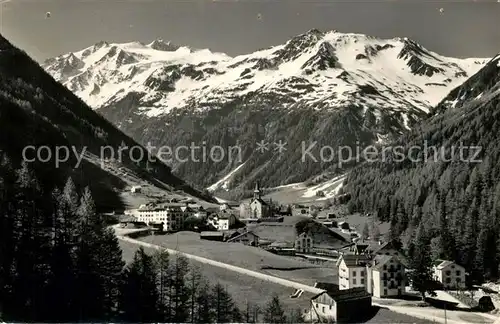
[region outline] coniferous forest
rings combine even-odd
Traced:
[[[364,164],[354,169],[348,177],[345,190],[352,196],[348,204],[351,211],[373,211],[380,220],[390,222],[390,238],[400,241],[411,258],[416,248],[420,251],[429,250],[433,259],[442,258],[455,261],[464,266],[469,274],[469,283],[498,279],[500,255],[499,246],[500,233],[500,97],[483,95],[484,99],[472,101],[462,107],[449,109],[441,114],[436,114],[392,146],[403,146],[406,158],[401,162],[395,162],[389,151],[384,160]],[[429,148],[421,151],[410,160],[408,153],[411,147]],[[460,156],[460,145],[469,148]],[[425,154],[429,159],[424,161]],[[422,161],[416,161],[417,156]]]
[[[192,267],[182,256],[170,256],[164,251],[149,256],[142,248],[138,249],[132,262],[126,266],[122,258],[122,253],[113,230],[96,210],[90,190],[85,187],[80,193],[70,177],[63,187],[47,192],[32,170],[25,163],[18,169],[12,168],[12,161],[2,153],[0,172],[0,319],[9,322],[92,322],[115,321],[136,323],[141,322],[181,322],[200,323],[257,322],[264,320],[269,323],[300,322],[300,317],[293,312],[288,318],[278,298],[272,298],[266,307],[248,304],[244,310],[239,309],[225,287],[215,282],[210,283],[201,273],[199,269]]]

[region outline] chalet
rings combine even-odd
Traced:
[[[359,287],[366,288],[366,267],[372,259],[368,256],[364,255],[342,254],[339,258],[336,264],[339,270],[339,285],[341,290]]]
[[[298,236],[295,240],[295,251],[299,253],[311,253],[313,248],[313,239],[308,233],[304,232]]]
[[[367,291],[377,298],[392,297],[398,297],[403,295],[405,291],[405,267],[396,256],[390,255],[376,255],[367,267]]]
[[[359,317],[369,313],[372,307],[372,302],[371,297],[364,288],[351,288],[344,290],[327,290],[315,296],[311,300],[311,315],[319,319],[320,322],[349,322],[356,321]]]
[[[433,266],[433,273],[434,279],[442,283],[444,287],[448,289],[459,288],[465,288],[465,268],[459,265],[454,262],[445,260],[435,260]]]
[[[229,230],[236,222],[236,216],[232,214],[228,214],[224,213],[225,214],[220,214],[217,218],[217,229],[220,231]]]
[[[234,243],[241,243],[245,245],[254,246],[258,246],[259,244],[259,236],[258,236],[254,233],[250,231],[247,231],[247,232],[237,235],[227,240],[227,242]]]

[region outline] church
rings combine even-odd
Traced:
[[[252,198],[248,204],[244,202],[240,204],[240,218],[258,219],[272,216],[272,209],[271,204],[263,200],[261,196],[261,191],[259,187],[258,183],[257,183],[254,190],[254,194]]]

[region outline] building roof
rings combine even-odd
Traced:
[[[439,270],[449,266],[453,264],[454,264],[461,267],[461,266],[452,261],[444,260],[440,259],[433,261],[433,266],[437,268]]]
[[[255,202],[253,201],[258,201],[260,203],[264,206],[266,206],[269,204],[266,202],[261,198],[252,198],[251,202],[249,203]]]
[[[376,269],[378,270],[382,268],[383,266],[387,264],[393,259],[397,260],[398,259],[393,256],[381,255],[376,255],[372,261],[371,266],[372,269]]]
[[[321,282],[316,282],[314,286],[316,288],[325,290],[325,291],[330,293],[334,293],[339,290],[339,285],[333,283]]]
[[[347,267],[361,267],[366,265],[370,262],[371,258],[368,256],[364,255],[344,254],[338,259],[339,265],[342,259],[345,263]]]
[[[310,300],[314,300],[321,296],[321,295],[326,294],[330,297],[337,302],[352,300],[358,299],[371,298],[371,295],[366,291],[364,287],[356,287],[358,288],[353,288],[335,291],[330,292],[326,291],[323,292],[318,294]]]
[[[252,231],[249,231],[242,233],[229,239],[228,242],[232,241],[245,235],[249,234],[253,236],[258,238],[259,236],[252,232]]]
[[[204,231],[200,233],[200,236],[224,236],[224,233],[223,232],[215,231]]]

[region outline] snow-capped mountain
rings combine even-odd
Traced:
[[[384,40],[357,34],[346,34],[333,31],[328,33],[312,30],[302,35],[296,36],[285,44],[245,55],[234,57],[205,50],[193,50],[157,40],[148,45],[136,42],[121,44],[111,44],[102,42],[78,52],[66,54],[47,61],[44,65],[47,71],[95,108],[106,106],[123,98],[130,92],[141,93],[139,112],[150,117],[166,114],[173,110],[186,107],[200,109],[212,108],[252,92],[287,97],[286,106],[291,108],[297,102],[306,102],[318,109],[334,107],[355,101],[366,106],[373,104],[385,109],[397,106],[412,106],[426,111],[441,100],[451,90],[477,71],[485,63],[485,59],[457,59],[445,57],[429,51],[410,39],[397,39]]]
[[[489,61],[484,67],[462,84],[451,91],[435,109],[433,109],[433,113],[440,113],[450,108],[459,108],[471,101],[497,96],[500,92],[500,54]]]
[[[232,175],[233,186],[260,178],[263,185],[274,185],[302,181],[335,165],[337,159],[320,163],[301,163],[301,142],[313,141],[336,148],[343,145],[366,145],[388,141],[406,131],[422,118],[453,89],[479,70],[490,59],[460,59],[441,56],[406,38],[380,39],[363,35],[312,30],[291,39],[287,43],[245,55],[233,57],[208,50],[196,50],[157,40],[150,44],[137,43],[113,44],[102,42],[78,52],[66,54],[46,61],[44,67],[49,73],[123,130],[144,144],[150,142],[156,145],[180,145],[192,142],[210,145],[244,145],[241,161],[224,161],[227,163],[172,163],[174,170],[194,183],[207,185],[215,183],[242,163],[247,162]],[[251,149],[260,139],[271,143],[282,138],[290,145],[287,152],[278,157],[274,152],[258,155]]]

